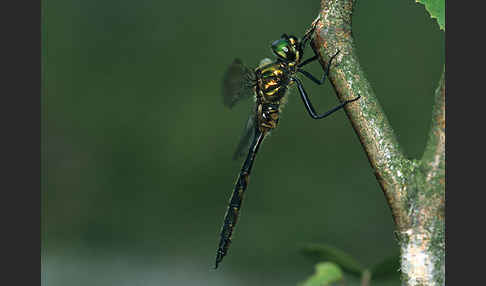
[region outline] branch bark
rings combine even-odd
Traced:
[[[352,14],[355,0],[322,0],[320,13],[311,45],[324,69],[331,56],[340,51],[334,62],[329,78],[340,101],[352,99],[361,94],[361,99],[347,105],[345,111],[366,153],[390,208],[395,222],[401,253],[401,268],[403,285],[444,285],[444,260],[445,246],[444,242],[445,166],[445,69],[435,96],[432,126],[424,154],[420,161],[406,158],[400,147],[394,132],[359,63],[352,37]]]

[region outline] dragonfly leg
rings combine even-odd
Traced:
[[[309,99],[307,94],[304,89],[302,82],[297,78],[293,77],[292,79],[297,85],[300,94],[306,108],[308,112],[313,119],[320,119],[324,118],[338,110],[342,108],[347,104],[354,101],[358,100],[361,96],[359,95],[355,98],[344,102],[330,110],[320,115],[318,115]]]
[[[312,28],[306,33],[304,35],[300,43],[300,47],[299,48],[303,55],[304,50],[306,47],[308,41],[311,40],[311,37],[314,32],[316,28],[317,22],[316,22]],[[299,64],[298,65],[299,68],[308,64],[318,59],[318,56],[316,55],[304,61]]]
[[[318,59],[318,56],[316,55],[312,57],[307,59],[307,60],[304,61],[299,64],[298,65],[297,67],[299,68],[304,66]]]
[[[319,85],[321,85],[325,82],[326,78],[329,74],[330,67],[334,58],[338,55],[340,51],[338,50],[336,54],[335,54],[331,57],[329,62],[327,66],[324,74],[322,78],[322,79],[319,80],[313,76],[313,75],[306,71],[300,68],[302,66],[305,64],[309,63],[315,57],[317,60],[317,55],[303,62],[299,67],[297,71],[301,73],[308,78],[314,82]]]
[[[307,32],[306,32],[302,38],[301,43],[301,47],[300,45],[301,50],[304,50],[308,40],[310,40],[312,35],[316,29],[317,21],[316,21],[311,29]]]

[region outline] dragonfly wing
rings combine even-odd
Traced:
[[[242,135],[238,145],[234,153],[233,158],[235,160],[239,158],[248,153],[249,148],[254,139],[255,135],[255,114],[251,114],[248,119]]]
[[[253,84],[255,76],[253,71],[249,68],[244,65],[240,59],[235,59],[224,74],[222,90],[223,98],[223,102],[226,107],[232,108],[240,99],[252,97],[254,93],[253,88]]]

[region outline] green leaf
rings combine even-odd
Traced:
[[[359,278],[364,270],[364,267],[358,262],[350,255],[339,249],[328,245],[314,244],[306,246],[301,250],[306,256],[310,258],[316,262],[321,261],[329,261],[334,263],[341,267],[344,272],[351,274]]]
[[[333,263],[329,262],[323,262],[315,265],[315,273],[305,281],[298,284],[300,286],[325,286],[338,281],[342,279],[343,275],[341,270],[338,266]]]
[[[431,18],[435,18],[437,21],[440,28],[440,29],[445,31],[445,0],[416,0],[417,3],[419,3],[423,4],[428,12],[431,16]]]
[[[381,262],[376,264],[370,268],[370,269],[372,280],[376,280],[388,278],[391,276],[400,274],[399,273],[400,265],[400,258],[399,254],[396,254],[385,259]]]

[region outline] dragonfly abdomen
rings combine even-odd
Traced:
[[[239,213],[245,192],[247,188],[249,177],[254,160],[259,147],[266,133],[264,132],[260,132],[258,128],[255,129],[256,134],[252,143],[246,159],[238,176],[230,201],[228,208],[225,215],[223,226],[220,233],[220,240],[217,252],[215,267],[216,268],[226,254],[231,243],[231,238],[238,219]]]
[[[237,222],[243,198],[244,193],[247,187],[248,177],[248,172],[241,172],[238,177],[228,208],[226,212],[223,226],[221,230],[221,234],[220,242],[218,248],[215,269],[223,258],[226,254],[231,243],[231,239],[233,231]]]

